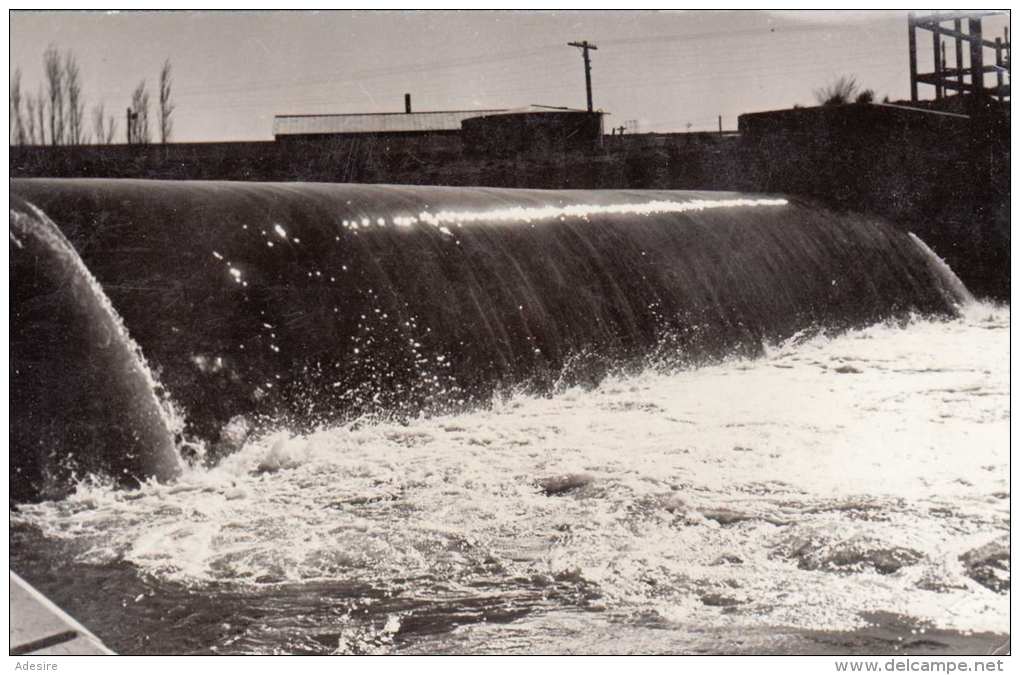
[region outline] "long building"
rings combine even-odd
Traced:
[[[460,136],[466,148],[498,154],[563,149],[589,149],[601,146],[604,113],[561,107],[534,105],[513,109],[485,109],[411,112],[410,95],[406,95],[404,113],[313,114],[279,115],[274,118],[273,133],[276,141],[316,141],[366,138],[434,138],[444,136]]]
[[[484,110],[465,110],[389,113],[279,115],[274,118],[273,133],[276,140],[330,136],[374,135],[378,136],[393,135],[428,135],[460,133],[462,120],[502,112],[499,108]]]

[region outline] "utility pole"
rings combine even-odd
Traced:
[[[567,46],[573,46],[582,49],[583,58],[585,70],[587,101],[587,108],[588,112],[593,112],[593,106],[591,80],[591,68],[589,50],[597,50],[597,46],[585,40],[581,42],[570,42]]]

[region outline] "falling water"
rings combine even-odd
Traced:
[[[185,433],[209,444],[208,459],[185,467],[177,479],[124,490],[101,471],[79,477],[67,498],[22,505],[13,517],[12,568],[27,575],[116,649],[128,653],[702,652],[987,651],[1008,631],[1008,368],[1009,309],[969,302],[961,283],[920,241],[879,222],[772,196],[665,192],[550,192],[356,186],[161,183],[134,181],[18,181],[14,190],[58,223],[189,420]]]

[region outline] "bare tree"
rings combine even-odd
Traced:
[[[59,51],[51,44],[44,53],[44,67],[48,99],[48,111],[50,138],[50,145],[58,145],[64,143],[65,133],[64,84],[64,70]]]
[[[160,72],[159,89],[159,114],[160,136],[161,143],[166,144],[171,137],[173,124],[171,117],[175,107],[171,100],[172,75],[170,62],[168,58],[164,63]]]
[[[87,133],[84,120],[84,103],[81,90],[80,69],[72,52],[68,51],[65,55],[63,70],[63,78],[65,90],[66,110],[66,119],[64,125],[66,142],[75,145],[85,143]]]
[[[117,120],[114,115],[110,114],[107,118],[106,131],[103,139],[105,144],[112,144],[117,131]]]
[[[12,145],[37,144],[41,145],[82,144],[89,143],[93,133],[97,144],[113,143],[117,128],[116,116],[106,114],[103,104],[93,106],[91,128],[87,120],[80,68],[73,52],[62,53],[51,43],[43,54],[44,76],[43,84],[35,95],[26,95],[22,90],[22,72],[17,67],[11,77],[9,107],[10,130],[9,137]],[[127,138],[129,143],[148,144],[152,139],[149,118],[149,94],[146,81],[142,80],[132,93],[131,106],[128,111]],[[158,119],[160,139],[163,144],[170,141],[173,129],[172,115],[176,107],[172,101],[172,67],[168,58],[160,70]]]
[[[37,139],[33,133],[33,144],[46,145],[47,99],[41,87],[36,95],[34,108],[35,112],[35,119],[34,126]]]
[[[132,93],[131,109],[133,116],[128,133],[129,142],[143,144],[148,144],[151,140],[148,115],[149,107],[149,95],[145,80],[142,80]]]
[[[96,144],[112,144],[116,131],[116,118],[112,115],[107,116],[104,109],[104,105],[100,103],[93,106],[92,112],[93,132]]]
[[[10,141],[12,145],[22,145],[26,144],[25,133],[25,126],[22,108],[21,79],[21,72],[20,68],[16,68],[11,79],[9,107],[10,119]]]
[[[92,111],[92,116],[93,134],[96,144],[103,144],[104,140],[105,124],[105,112],[103,103],[93,104]]]
[[[36,145],[36,101],[34,97],[30,95],[26,99],[25,133],[28,145]]]

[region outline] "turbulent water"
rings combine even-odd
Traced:
[[[71,476],[105,472],[131,487],[146,477],[172,478],[179,464],[173,446],[187,445],[210,459],[231,454],[244,439],[284,421],[295,431],[349,422],[367,414],[413,417],[470,410],[514,388],[545,394],[573,384],[594,384],[614,368],[637,372],[649,358],[689,367],[732,355],[759,356],[764,345],[810,329],[842,330],[908,314],[950,315],[968,295],[959,280],[919,240],[883,221],[790,197],[699,191],[556,191],[442,187],[116,180],[37,179],[12,182],[11,234],[25,245],[11,247],[12,493],[19,502],[66,495]],[[156,393],[180,415],[163,424],[150,406],[131,415],[121,412]],[[150,370],[157,375],[160,390],[140,397]]]
[[[124,490],[86,480],[65,500],[22,506],[12,517],[11,566],[80,618],[116,651],[135,653],[742,652],[888,651],[938,645],[945,635],[1009,633],[1008,550],[1009,510],[1009,308],[972,303],[957,320],[915,318],[832,335],[805,333],[769,347],[760,359],[733,358],[692,370],[649,366],[639,373],[611,375],[594,388],[562,387],[550,395],[514,394],[472,411],[393,422],[366,419],[297,435],[283,428],[262,435],[211,468],[194,468],[174,482]],[[866,636],[834,642],[834,635]]]
[[[548,191],[421,187],[34,179],[12,184],[12,486],[21,493],[12,515],[11,565],[116,649],[124,653],[802,652],[983,651],[1000,646],[1008,629],[1009,308],[975,304],[950,270],[921,242],[884,222],[778,196],[669,191]],[[173,425],[158,414],[127,415],[139,389],[182,416]]]

